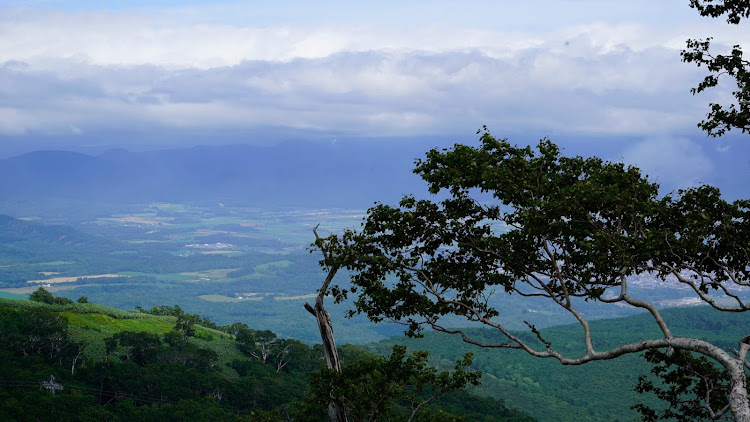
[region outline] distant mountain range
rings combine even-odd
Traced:
[[[426,186],[412,172],[415,158],[422,158],[430,148],[453,145],[453,141],[441,139],[425,139],[333,142],[289,141],[271,146],[260,146],[243,144],[132,152],[117,148],[95,155],[66,151],[38,151],[0,160],[0,200],[58,198],[102,200],[113,203],[128,203],[150,201],[218,201],[260,207],[322,207],[367,208],[377,201],[395,203],[405,194],[426,195]],[[706,159],[716,163],[711,175],[700,181],[718,186],[728,199],[745,198],[749,196],[746,176],[750,163],[747,158],[748,146],[740,143],[731,155],[705,144]],[[598,155],[606,159],[622,161],[621,151],[633,142],[626,140],[597,143],[559,139],[560,144],[568,155]],[[658,172],[650,174],[650,178],[662,184],[662,192],[667,193],[681,186],[668,173],[672,167],[666,166]]]
[[[95,156],[65,151],[36,151],[0,161],[0,199],[43,198],[66,198],[103,200],[117,202],[230,200],[260,207],[275,206],[316,207],[367,207],[377,200],[395,202],[405,193],[426,192],[419,178],[411,173],[414,158],[422,156],[428,147],[361,146],[288,142],[270,147],[244,145],[220,146],[141,152],[111,150]]]

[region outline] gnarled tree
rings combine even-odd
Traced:
[[[728,54],[717,54],[711,48],[712,37],[704,39],[688,39],[687,44],[687,49],[682,51],[681,55],[684,62],[694,62],[698,67],[705,66],[710,73],[690,92],[695,94],[718,85],[721,77],[733,79],[737,87],[732,93],[735,103],[727,104],[711,103],[707,119],[700,122],[698,126],[712,136],[716,137],[724,134],[733,128],[738,129],[743,133],[750,133],[750,61],[744,59],[741,45],[734,45]],[[739,25],[742,20],[750,18],[750,0],[690,0],[690,6],[696,9],[703,16],[716,18],[725,16],[728,24]]]
[[[535,357],[555,359],[565,365],[578,365],[656,349],[678,349],[712,358],[726,370],[730,380],[727,401],[737,421],[750,422],[750,407],[744,366],[750,346],[750,336],[739,339],[736,355],[701,339],[675,336],[652,302],[632,296],[628,288],[634,278],[651,277],[654,283],[670,279],[685,285],[701,300],[719,310],[742,313],[750,308],[737,288],[750,287],[750,201],[725,202],[716,188],[704,186],[661,197],[657,185],[648,181],[636,168],[592,158],[562,156],[558,147],[546,139],[536,149],[515,147],[504,140],[495,139],[485,129],[479,147],[456,145],[451,149],[428,151],[426,159],[417,161],[415,171],[428,183],[430,193],[445,195],[443,200],[420,200],[406,196],[397,207],[379,204],[370,209],[360,231],[347,231],[318,241],[329,252],[323,265],[353,270],[351,291],[356,292],[355,309],[377,322],[385,318],[406,324],[408,334],[417,334],[426,326],[442,332],[460,335],[465,342],[488,348],[520,349]],[[579,322],[586,345],[580,356],[566,356],[540,334],[531,321],[527,324],[538,341],[529,342],[511,332],[495,318],[501,312],[488,298],[496,291],[527,297],[545,298],[572,315]],[[629,305],[650,312],[662,335],[604,350],[597,349],[586,319],[576,306],[580,300]],[[463,330],[442,323],[446,315],[457,315],[500,331],[506,340],[495,343],[483,342]],[[334,288],[341,298],[348,291]]]

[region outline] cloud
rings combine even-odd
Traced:
[[[715,170],[713,162],[707,156],[700,145],[688,139],[684,138],[658,137],[654,138],[648,138],[627,148],[623,153],[623,159],[625,163],[639,167],[644,174],[648,175],[650,180],[658,182],[663,189],[670,190],[689,187],[710,182],[710,178]]]
[[[34,9],[4,10],[0,23],[0,77],[0,110],[6,118],[0,126],[2,134],[49,133],[155,128],[250,129],[265,125],[366,136],[464,133],[487,123],[495,133],[516,132],[650,136],[691,131],[704,114],[710,96],[691,97],[688,90],[700,79],[700,71],[678,61],[682,27],[659,27],[637,22],[601,22],[556,26],[546,31],[508,30],[489,25],[449,25],[447,21],[419,22],[414,25],[389,26],[360,19],[349,24],[291,25],[238,25],[215,19],[200,21],[199,8],[183,9],[179,19],[164,13],[42,10]]]

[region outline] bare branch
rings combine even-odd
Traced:
[[[728,312],[742,312],[750,310],[750,305],[743,303],[739,300],[739,305],[735,307],[720,305],[712,298],[708,294],[704,293],[696,283],[686,278],[675,268],[665,264],[665,266],[669,268],[671,272],[678,280],[680,282],[687,285],[705,302],[717,310]]]
[[[534,333],[541,343],[545,344],[545,345],[547,349],[550,349],[552,343],[544,339],[541,334],[535,326],[527,321],[523,322],[531,329],[532,333]]]
[[[620,282],[621,290],[620,298],[621,298],[627,303],[633,306],[648,310],[654,318],[665,337],[668,338],[673,337],[670,330],[660,313],[653,304],[648,302],[631,298],[627,292],[627,278],[623,275]]]

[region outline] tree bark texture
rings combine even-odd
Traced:
[[[327,288],[337,271],[337,268],[332,268],[329,273],[317,298],[314,307],[305,302],[304,308],[316,318],[321,337],[325,357],[328,368],[340,372],[341,368],[340,361],[334,337],[330,314],[324,309],[323,300]],[[333,400],[329,405],[328,411],[329,419],[333,422],[347,422],[344,406],[338,406]]]

